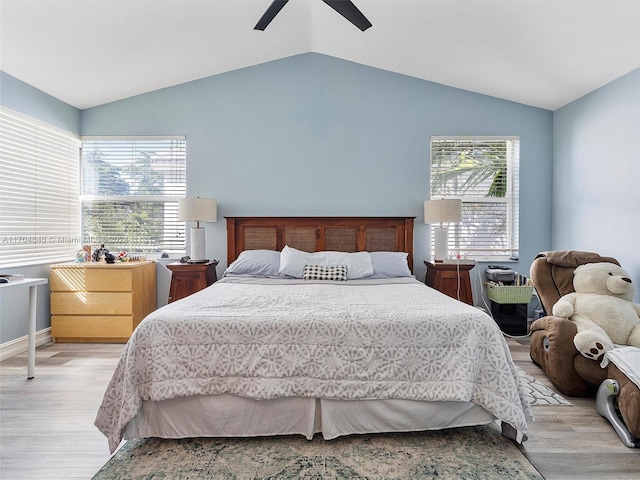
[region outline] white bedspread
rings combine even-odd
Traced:
[[[112,451],[119,445],[127,424],[136,414],[145,400],[162,400],[183,396],[226,393],[257,399],[293,396],[336,399],[395,399],[465,401],[476,403],[516,429],[519,442],[527,432],[527,421],[532,419],[531,409],[503,336],[494,321],[482,311],[452,299],[413,279],[394,281],[315,282],[224,278],[202,291],[166,306],[149,315],[137,328],[126,345],[98,412],[95,424],[107,437]]]

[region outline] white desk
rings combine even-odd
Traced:
[[[28,356],[27,379],[31,379],[34,378],[35,368],[35,348],[36,324],[37,286],[39,285],[48,284],[48,278],[24,278],[23,280],[0,284],[0,288],[8,288],[20,286],[29,286],[29,313],[28,336]]]

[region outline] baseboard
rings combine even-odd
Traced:
[[[1,344],[0,345],[0,361],[4,360],[27,351],[28,347],[28,336],[26,336]],[[36,332],[36,347],[48,343],[52,341],[51,332],[51,327]]]

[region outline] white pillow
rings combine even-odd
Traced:
[[[263,277],[275,277],[282,276],[278,273],[280,258],[280,252],[276,251],[275,250],[246,250],[240,253],[237,259],[229,265],[224,274],[237,275],[251,275]]]
[[[312,253],[301,251],[285,245],[281,253],[279,272],[281,275],[285,275],[297,278],[303,278],[305,265],[319,265],[323,266],[342,265],[347,265],[347,279],[353,279],[362,278],[373,274],[373,266],[368,252],[357,252],[353,253],[339,252],[316,252]]]
[[[327,261],[326,265],[347,265],[347,279],[357,279],[369,276],[373,274],[373,264],[369,252],[356,252],[352,253],[336,252],[325,252]]]
[[[373,266],[373,275],[369,278],[382,278],[405,277],[409,277],[413,276],[409,268],[407,260],[408,253],[404,252],[381,252],[370,252],[370,256]]]
[[[326,265],[323,252],[309,253],[292,248],[285,245],[285,246],[280,254],[280,264],[278,272],[282,275],[285,275],[297,278],[303,278],[303,273],[305,265]]]

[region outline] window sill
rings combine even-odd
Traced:
[[[494,256],[496,257],[467,257],[466,260],[473,260],[479,263],[514,263],[514,264],[520,261],[509,257]]]

